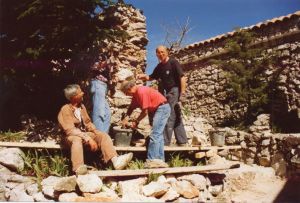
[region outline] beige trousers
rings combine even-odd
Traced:
[[[105,164],[115,156],[117,156],[117,153],[113,145],[111,138],[106,134],[99,131],[96,131],[96,133],[88,132],[89,136],[97,143],[98,147],[101,150],[103,157]],[[76,170],[80,165],[84,164],[83,143],[83,139],[77,136],[68,136],[67,138],[66,136],[66,141],[69,147],[70,147],[71,155],[72,167],[73,171],[77,171]]]

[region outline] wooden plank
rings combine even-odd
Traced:
[[[95,174],[100,177],[111,177],[132,176],[143,176],[151,174],[166,174],[187,173],[202,173],[216,171],[221,170],[225,170],[233,168],[238,168],[239,164],[225,164],[221,165],[214,165],[200,166],[184,167],[164,168],[147,169],[129,170],[121,170],[101,171],[89,171],[90,174]]]
[[[199,147],[180,147],[174,146],[176,147],[165,146],[164,149],[166,151],[198,151],[200,150]],[[129,147],[125,147],[117,146],[116,149],[118,151],[146,151],[146,147],[135,147],[131,146]]]
[[[0,146],[5,147],[12,147],[31,148],[39,148],[56,149],[60,149],[61,147],[60,145],[51,143],[47,143],[29,142],[0,142]],[[188,151],[199,150],[199,147],[165,147],[165,151]],[[132,147],[134,146],[124,147],[119,146],[115,147],[117,151],[146,151],[146,147]]]
[[[201,151],[202,150],[210,150],[215,149],[219,150],[230,149],[241,149],[241,146],[239,145],[228,145],[226,146],[220,146],[222,147],[214,146],[201,146],[199,147]]]
[[[0,142],[0,146],[5,147],[12,147],[31,148],[40,148],[55,149],[59,149],[62,147],[58,144],[48,143],[28,142]],[[239,146],[224,146],[220,147],[214,146],[198,146],[182,147],[178,146],[172,147],[168,146],[164,147],[165,151],[206,151],[214,149],[218,150],[229,149],[241,149],[241,146],[237,145]],[[119,146],[115,147],[117,151],[146,151],[146,147],[132,147],[134,146],[124,147]]]
[[[60,149],[61,147],[60,145],[51,143],[46,143],[24,142],[0,142],[0,146],[3,147],[12,147],[29,148],[37,148],[54,149]]]

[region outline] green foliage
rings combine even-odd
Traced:
[[[183,158],[181,154],[180,153],[176,154],[175,153],[171,155],[171,159],[168,163],[170,167],[185,167],[192,166],[193,164],[193,163],[190,159],[186,158]]]
[[[185,116],[189,117],[191,115],[191,111],[188,106],[184,105],[183,107],[182,105],[182,111]]]
[[[46,152],[41,150],[34,150],[30,149],[24,153],[24,156],[22,157],[24,161],[24,170],[19,172],[23,175],[27,175],[34,176],[37,178],[37,182],[40,188],[41,181],[45,178],[51,175],[57,176],[61,176],[61,177],[70,175],[69,174],[69,160],[60,153],[56,152],[52,154],[50,154],[47,150]]]
[[[12,0],[3,0],[0,7],[1,11],[0,50],[1,55],[0,72],[0,114],[4,119],[0,119],[0,130],[15,129],[20,129],[19,123],[19,119],[22,114],[32,114],[39,118],[56,119],[57,113],[62,105],[65,101],[62,90],[67,84],[74,83],[87,84],[82,82],[88,78],[88,72],[89,68],[95,61],[99,55],[100,48],[104,46],[102,42],[106,39],[110,42],[117,40],[121,41],[127,37],[126,33],[117,27],[118,19],[114,17],[114,10],[117,0],[55,0],[51,1],[41,0],[28,0],[24,1]]]
[[[130,162],[127,167],[127,169],[132,170],[140,169],[144,169],[144,162],[141,160],[139,160],[135,158],[135,159]]]
[[[24,139],[26,134],[26,133],[21,131],[17,132],[11,132],[10,130],[6,132],[0,132],[0,141],[11,142],[17,142]]]
[[[214,60],[210,62],[220,66],[227,72],[226,76],[228,81],[228,87],[226,88],[228,91],[228,101],[230,101],[231,105],[239,104],[239,106],[246,106],[247,110],[244,119],[239,120],[246,125],[252,123],[257,116],[259,114],[266,111],[266,107],[269,102],[268,96],[270,89],[268,83],[267,77],[264,72],[269,65],[272,64],[273,54],[274,53],[266,54],[264,47],[255,47],[253,44],[256,38],[255,34],[251,32],[243,30],[237,30],[237,35],[226,41],[225,48],[228,52],[229,60]]]
[[[148,175],[147,179],[146,184],[148,184],[153,181],[155,181],[153,182],[157,181],[160,176],[164,174],[165,173],[152,173],[148,174]]]

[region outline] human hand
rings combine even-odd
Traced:
[[[180,95],[179,101],[181,102],[185,102],[187,100],[185,92],[182,92]]]
[[[132,121],[131,128],[136,129],[134,128],[138,128],[137,127],[139,123],[139,122],[135,120],[136,121]]]
[[[93,150],[93,152],[97,150],[98,149],[98,145],[97,144],[93,139],[89,139],[88,143],[91,149],[92,152]]]
[[[126,128],[129,124],[128,119],[126,116],[122,121],[121,119],[121,124],[122,128]]]
[[[145,74],[137,74],[136,77],[137,79],[146,80],[148,79],[148,76]]]

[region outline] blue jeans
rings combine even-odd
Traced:
[[[149,139],[147,154],[147,159],[160,159],[164,161],[165,160],[164,153],[164,136],[163,134],[165,126],[170,115],[171,109],[169,104],[168,103],[158,107],[158,108],[154,114],[153,119],[152,130]]]
[[[109,132],[111,115],[109,105],[106,99],[107,89],[107,84],[104,82],[97,80],[92,80],[91,83],[92,103],[93,103],[92,118],[94,124],[99,131],[107,133]]]

